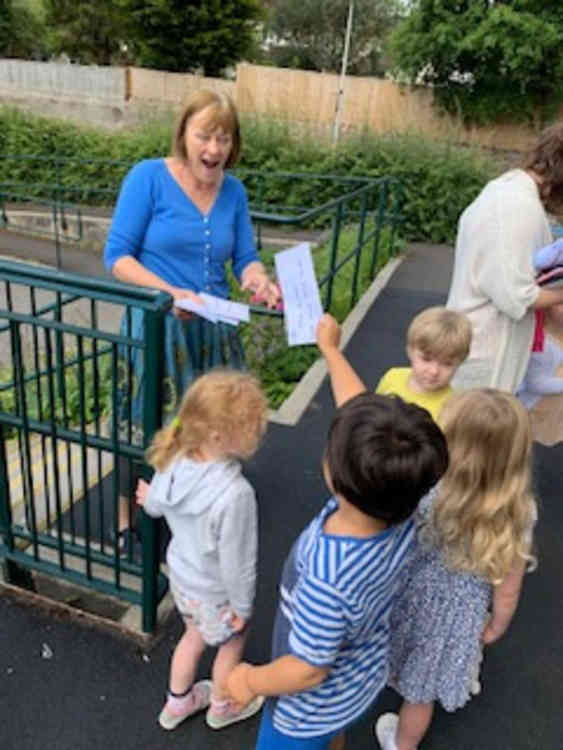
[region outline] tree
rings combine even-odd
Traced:
[[[285,67],[298,67],[322,71],[339,72],[342,63],[349,6],[349,0],[269,0],[270,15],[265,30],[271,46],[270,56],[275,63]],[[396,0],[354,0],[354,17],[348,62],[348,73],[369,75],[380,73],[383,50],[383,40],[399,17],[400,3]]]
[[[206,76],[217,76],[227,67],[244,58],[254,47],[258,21],[263,17],[259,0],[177,0],[117,0],[128,16],[128,36],[136,62],[141,66],[180,72],[189,72],[202,69]]]
[[[98,64],[105,65],[124,62],[124,35],[125,17],[120,7],[112,0],[43,0],[47,33],[47,46],[51,55],[66,54],[74,62],[82,64]]]
[[[43,36],[41,22],[27,7],[20,5],[13,0],[0,0],[0,57],[11,58],[41,58],[43,54],[43,45],[41,41]]]
[[[412,82],[432,85],[436,102],[447,111],[460,114],[466,121],[485,122],[506,119],[527,119],[538,124],[558,109],[563,98],[563,5],[560,0],[508,0],[504,2],[493,0],[417,0],[407,18],[391,34],[390,51],[397,72]]]

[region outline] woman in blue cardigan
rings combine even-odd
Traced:
[[[187,298],[199,303],[198,291],[226,298],[229,294],[225,265],[229,261],[242,288],[250,290],[273,307],[279,300],[279,289],[269,278],[256,251],[245,189],[238,179],[224,171],[236,163],[241,147],[240,127],[234,104],[227,95],[201,89],[190,96],[182,113],[173,141],[172,155],[166,158],[144,160],[134,165],[123,181],[105,248],[105,265],[119,280],[169,292],[175,301]],[[164,417],[174,412],[178,402],[189,383],[196,377],[216,365],[244,367],[244,356],[236,329],[222,323],[214,324],[174,307],[165,324],[165,368]],[[142,446],[143,357],[141,350],[129,348],[124,358],[124,385],[120,408],[120,424],[126,440],[130,438],[128,424],[132,424],[132,442]],[[122,462],[120,473],[121,495],[119,518],[119,541],[122,548],[127,546],[131,528],[129,501],[135,490],[127,462]],[[135,338],[142,336],[143,312],[136,308],[122,324],[122,333]],[[128,388],[129,360],[133,377],[132,394]]]

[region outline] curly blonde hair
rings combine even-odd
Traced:
[[[439,421],[447,441],[450,458],[449,468],[439,484],[429,523],[421,529],[421,540],[440,546],[445,564],[452,569],[479,575],[494,584],[500,583],[513,568],[518,560],[524,560],[533,566],[536,561],[530,551],[530,534],[535,516],[535,504],[531,490],[531,440],[528,414],[520,402],[511,394],[491,389],[478,389],[455,394],[444,406]]]
[[[146,455],[147,461],[159,471],[165,470],[172,460],[180,456],[194,456],[209,438],[211,431],[221,435],[226,457],[249,458],[257,449],[266,428],[268,407],[267,400],[258,381],[252,376],[243,372],[225,369],[215,369],[195,380],[185,393],[175,419],[156,433]]]

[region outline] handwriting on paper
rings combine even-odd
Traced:
[[[322,309],[317,281],[315,276],[309,243],[302,243],[287,250],[279,252],[275,255],[275,261],[277,276],[281,287],[284,304],[285,325],[289,346],[293,346],[314,343],[316,339],[316,328],[319,320],[322,315]]]

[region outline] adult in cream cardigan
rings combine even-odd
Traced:
[[[542,289],[536,284],[532,253],[553,241],[546,210],[560,210],[563,205],[563,122],[544,130],[522,169],[514,169],[489,182],[473,202],[465,210],[459,220],[453,273],[447,307],[464,312],[473,324],[472,344],[469,356],[456,373],[453,384],[457,388],[490,387],[515,392],[524,377],[531,351],[534,329],[534,309],[546,308],[563,302],[563,289]]]

